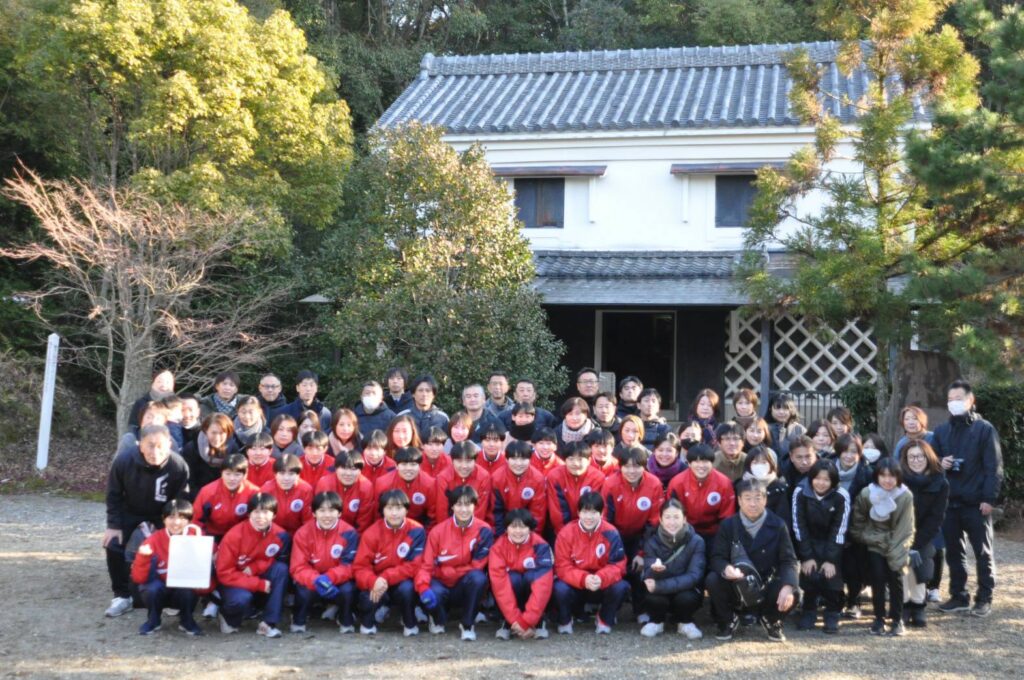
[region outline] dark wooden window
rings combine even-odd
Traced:
[[[518,218],[526,228],[562,228],[564,224],[564,178],[528,178],[514,180],[515,202]]]
[[[720,228],[745,227],[749,216],[749,211],[756,193],[754,185],[755,175],[720,175],[716,177],[715,200],[715,226]]]

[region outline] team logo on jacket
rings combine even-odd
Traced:
[[[398,556],[404,559],[408,554],[410,550],[410,544],[402,542],[398,545],[396,551]]]
[[[415,492],[412,496],[412,502],[417,505],[422,505],[426,503],[426,498],[424,494],[420,492]]]
[[[602,558],[606,554],[607,550],[607,546],[603,543],[599,543],[596,547],[595,551],[598,558]]]
[[[298,513],[302,510],[304,503],[302,499],[294,499],[289,506],[292,512]]]
[[[281,546],[275,543],[271,543],[273,544],[268,545],[265,551],[265,555],[268,557],[274,557],[280,550]]]
[[[330,555],[331,553],[332,558],[337,559],[341,557],[343,551],[343,547],[339,544],[334,544],[331,548]]]
[[[246,514],[248,508],[246,503],[238,503],[235,508],[235,514],[240,517]]]
[[[650,509],[652,505],[651,499],[647,497],[639,497],[636,504],[638,509],[642,511],[646,511]]]
[[[716,492],[712,492],[707,496],[707,501],[708,505],[717,505],[721,501],[721,497],[720,493]]]
[[[355,513],[359,511],[360,505],[360,499],[353,499],[348,503],[348,508],[350,512]]]
[[[521,498],[527,501],[531,500],[535,495],[535,490],[531,487],[524,487],[521,492]]]
[[[536,563],[533,557],[526,557],[523,561],[523,567],[526,569],[532,569],[536,568]]]

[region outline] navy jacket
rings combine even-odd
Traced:
[[[405,391],[397,400],[388,391],[384,397],[384,404],[396,414],[400,414],[407,409],[413,408],[414,404],[412,395],[409,391]]]
[[[720,575],[731,562],[731,549],[733,541],[738,540],[743,546],[765,583],[774,578],[778,578],[785,585],[789,585],[795,589],[799,586],[799,566],[787,526],[783,520],[770,511],[766,510],[767,516],[756,536],[752,538],[743,526],[740,514],[733,515],[722,522],[715,539],[709,567]]]
[[[995,505],[998,499],[1003,479],[1003,466],[1001,448],[998,434],[993,426],[974,412],[952,418],[934,429],[932,445],[939,458],[950,456],[962,460],[959,472],[946,471],[950,487],[949,499],[951,506],[979,504],[983,502]]]
[[[290,405],[284,396],[280,395],[274,402],[267,402],[261,395],[257,395],[257,399],[264,413],[264,422],[269,426],[275,417],[283,413],[288,413]]]
[[[433,404],[428,411],[422,411],[413,404],[410,407],[398,413],[398,415],[409,415],[415,422],[421,440],[426,441],[432,427],[437,427],[447,432],[449,422],[449,418],[445,412]]]
[[[653,578],[656,582],[655,595],[669,595],[688,590],[703,590],[703,585],[706,561],[704,539],[692,529],[692,525],[686,525],[683,536],[676,545],[668,545],[656,530],[644,542],[644,558],[643,579]],[[664,571],[655,572],[650,568],[658,558],[666,567]],[[681,546],[683,551],[670,562],[668,560]]]
[[[368,415],[360,401],[353,410],[357,417],[359,425],[359,430],[362,437],[366,438],[375,430],[386,431],[387,427],[396,415],[387,405],[382,402],[376,410]]]
[[[289,404],[284,412],[292,416],[297,422],[301,421],[302,414],[307,410],[313,411],[319,418],[322,432],[330,432],[332,412],[318,399],[314,398],[313,402],[309,405],[305,405],[298,396],[294,401]]]
[[[940,534],[949,498],[950,486],[945,475],[940,472],[930,475],[905,475],[904,482],[913,495],[913,500],[915,515],[915,535],[911,549],[921,552]]]

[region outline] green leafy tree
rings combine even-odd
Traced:
[[[783,171],[764,169],[757,177],[758,196],[752,209],[748,233],[745,284],[759,312],[772,315],[786,310],[827,326],[858,317],[871,323],[882,346],[876,356],[878,422],[884,434],[895,434],[897,413],[904,404],[904,396],[894,392],[889,369],[899,376],[903,353],[895,352],[897,366],[891,366],[888,346],[899,346],[913,331],[912,310],[919,306],[918,286],[905,283],[928,275],[932,269],[954,267],[977,246],[971,234],[951,230],[935,219],[935,209],[922,182],[908,173],[905,152],[908,135],[915,129],[915,109],[923,104],[939,115],[964,114],[979,106],[975,83],[979,64],[966,53],[958,33],[950,26],[935,26],[947,1],[901,0],[880,4],[867,0],[828,0],[818,5],[823,28],[843,39],[839,65],[845,74],[861,63],[866,75],[865,95],[857,102],[841,102],[858,108],[857,122],[844,126],[831,113],[831,102],[819,86],[823,74],[803,50],[793,54],[787,64],[795,82],[790,98],[796,114],[816,129],[814,144],[795,153]],[[793,277],[784,279],[769,275],[763,268],[762,248],[781,245],[798,256]],[[825,209],[809,212],[801,208],[799,200],[814,192],[825,198]]]
[[[413,372],[432,372],[442,386],[442,401],[447,408],[456,408],[460,388],[485,378],[495,368],[536,380],[539,394],[557,394],[564,386],[566,370],[558,364],[564,348],[551,334],[538,296],[529,287],[534,272],[528,244],[519,232],[508,188],[494,177],[479,146],[459,154],[443,141],[441,129],[412,124],[371,134],[366,155],[359,160],[350,179],[348,217],[328,239],[319,271],[326,290],[336,303],[323,324],[342,351],[340,367],[336,367],[334,397],[346,400],[355,397],[363,379],[382,376],[388,366],[401,365]]]

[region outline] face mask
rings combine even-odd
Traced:
[[[947,406],[950,414],[955,417],[964,415],[967,411],[967,405],[965,400],[953,400],[948,402]]]
[[[361,402],[366,412],[370,413],[376,410],[380,405],[381,401],[377,397],[373,396],[362,396]]]
[[[753,476],[757,479],[763,479],[767,477],[770,471],[770,465],[766,463],[761,464],[752,464],[750,470]]]
[[[875,463],[879,459],[881,454],[880,450],[873,448],[863,448],[863,454],[864,458],[870,463]]]

